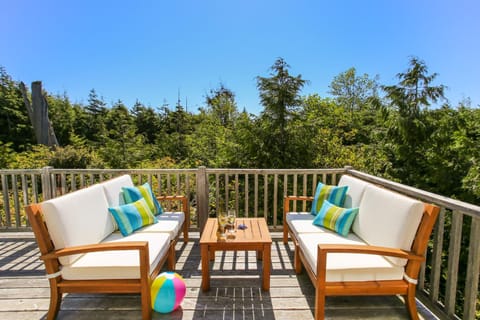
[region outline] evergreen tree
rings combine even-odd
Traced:
[[[28,149],[28,146],[35,143],[35,137],[22,96],[17,83],[8,75],[4,67],[0,66],[0,140],[4,143],[11,143],[10,147],[17,151],[22,151]]]
[[[395,170],[394,174],[406,184],[415,185],[419,175],[424,177],[426,163],[422,160],[424,157],[425,147],[430,134],[429,129],[425,116],[429,106],[434,103],[444,98],[444,85],[432,86],[432,83],[437,75],[436,73],[429,75],[427,66],[424,62],[414,57],[409,61],[410,67],[405,73],[399,73],[397,76],[400,81],[397,85],[382,87],[385,92],[394,112],[390,113],[390,121],[389,136],[394,143],[394,154],[395,158],[393,162]]]
[[[89,93],[88,104],[85,108],[86,114],[86,128],[85,137],[89,140],[93,142],[97,145],[101,145],[104,143],[104,139],[107,134],[106,130],[105,119],[108,110],[105,103],[102,98],[98,97],[98,95],[93,88]]]
[[[288,71],[290,67],[283,58],[278,58],[275,62],[271,69],[270,77],[257,77],[257,85],[262,105],[265,107],[260,116],[261,120],[260,127],[261,127],[263,140],[261,147],[264,161],[263,166],[274,168],[281,168],[290,167],[292,164],[290,160],[291,156],[288,151],[289,141],[289,133],[287,129],[288,122],[292,119],[294,113],[302,103],[299,95],[301,90],[306,83],[300,75],[296,76],[291,76]]]

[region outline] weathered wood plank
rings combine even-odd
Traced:
[[[293,243],[283,244],[280,240],[280,233],[273,233],[272,258],[272,273],[270,281],[270,292],[261,291],[261,263],[256,260],[255,252],[244,251],[236,252],[230,251],[225,253],[217,252],[211,282],[211,290],[205,293],[200,289],[201,283],[200,255],[198,242],[199,232],[191,233],[191,241],[186,244],[179,242],[177,246],[177,272],[183,276],[187,286],[186,296],[180,309],[170,314],[165,315],[154,312],[152,319],[276,319],[313,320],[314,297],[315,293],[314,288],[306,274],[296,275],[292,267]],[[24,320],[29,319],[40,319],[46,315],[49,303],[49,292],[48,281],[43,275],[43,266],[38,268],[36,276],[23,276],[24,269],[39,262],[35,241],[32,237],[20,233],[10,235],[0,233],[0,247],[8,248],[0,258],[0,267],[9,266],[9,277],[0,272],[0,319]],[[69,294],[64,297],[58,319],[107,319],[139,319],[141,315],[139,294]],[[403,302],[395,297],[327,297],[326,319],[408,319]],[[14,268],[12,261],[17,261],[22,268]],[[10,263],[5,263],[5,259],[10,259]]]

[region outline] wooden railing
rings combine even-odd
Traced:
[[[30,230],[23,209],[28,204],[45,200],[127,173],[131,175],[137,185],[148,181],[157,195],[187,195],[190,201],[190,217],[192,230],[201,230],[207,218],[215,215],[217,210],[234,210],[238,216],[253,217],[265,217],[271,229],[278,230],[282,229],[283,196],[288,195],[312,195],[318,182],[329,184],[336,184],[342,174],[348,174],[395,191],[441,207],[441,212],[427,254],[427,262],[422,270],[418,288],[418,297],[433,311],[446,318],[478,319],[477,310],[479,295],[478,287],[480,264],[480,207],[475,205],[445,197],[356,171],[349,167],[337,169],[213,169],[202,167],[194,169],[58,169],[50,167],[35,170],[0,170],[0,231]],[[292,210],[310,210],[306,202],[299,201],[293,204]]]

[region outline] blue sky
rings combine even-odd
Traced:
[[[447,85],[446,96],[454,107],[464,98],[471,98],[473,107],[480,105],[480,0],[404,0],[400,1],[380,0],[371,1],[243,0],[116,1],[106,0],[0,0],[0,63],[13,78],[29,85],[32,81],[41,80],[45,89],[52,94],[66,93],[72,102],[87,103],[89,91],[93,88],[109,105],[120,99],[130,108],[138,100],[147,106],[158,107],[165,103],[174,106],[179,92],[183,104],[187,103],[188,111],[195,112],[204,104],[206,94],[222,83],[236,94],[238,108],[257,114],[261,111],[256,84],[256,76],[268,76],[270,67],[278,57],[283,57],[291,67],[290,72],[311,82],[303,90],[302,95],[317,93],[324,97],[328,95],[329,85],[335,76],[353,66],[359,74],[378,75],[381,84],[397,84],[396,74],[407,70],[409,57],[416,56],[425,61],[430,71],[438,73],[436,84]]]

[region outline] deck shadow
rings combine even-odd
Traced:
[[[39,252],[37,244],[34,238],[8,237],[2,237],[0,240],[0,277],[11,277],[34,276],[40,276],[45,274],[45,270],[43,262],[39,258]]]

